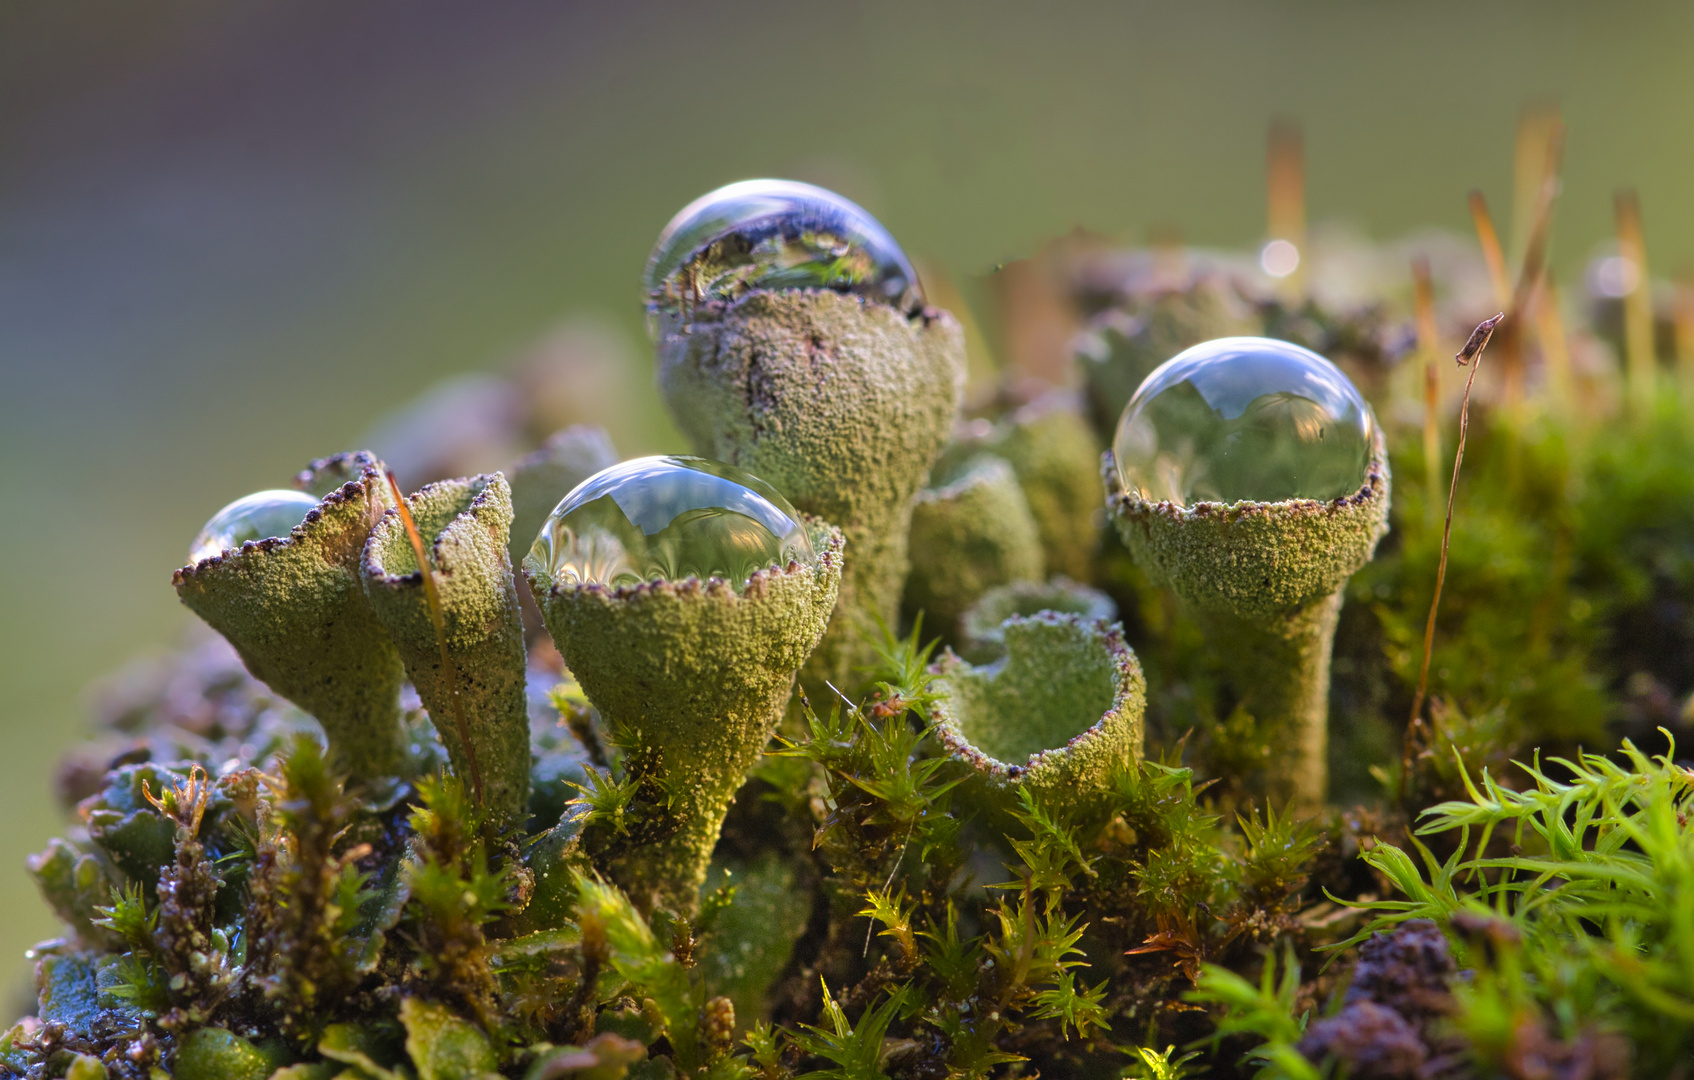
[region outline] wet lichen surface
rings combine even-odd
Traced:
[[[407,492],[369,452],[323,458],[296,479],[297,495],[237,500],[209,524],[174,587],[213,631],[104,694],[101,732],[60,771],[68,829],[28,866],[65,934],[35,948],[37,1007],[0,1038],[0,1071],[37,1078],[939,1080],[958,1077],[1597,1078],[1687,1076],[1694,1056],[1693,773],[1677,758],[1694,690],[1694,380],[1630,384],[1583,326],[1557,339],[1593,346],[1583,366],[1521,330],[1474,401],[1450,544],[1442,546],[1453,427],[1435,351],[1404,345],[1416,315],[1462,342],[1475,297],[1421,310],[1389,291],[1360,305],[1200,254],[1178,274],[1165,253],[1076,251],[1048,262],[1080,328],[1073,384],[1030,386],[1027,370],[966,394],[959,322],[929,306],[893,240],[856,206],[801,184],[715,193],[683,212],[650,286],[662,391],[697,453],[716,459],[618,459],[603,432],[572,428],[500,473],[440,477]],[[1356,409],[1343,495],[1162,501],[1126,486],[1108,444],[1155,368],[1205,340],[1262,333],[1294,342]],[[1139,476],[1255,482],[1232,437],[1288,477],[1321,452],[1331,418],[1274,372],[1253,400],[1182,422],[1219,435],[1198,453],[1143,438]],[[1438,566],[1446,583],[1432,638],[1430,704],[1406,734]],[[713,483],[684,499],[657,478],[680,470]]]

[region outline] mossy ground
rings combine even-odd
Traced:
[[[356,1078],[516,1077],[912,1080],[973,1076],[1130,1077],[1318,1077],[1348,1061],[1354,1077],[1674,1076],[1694,1052],[1694,929],[1678,899],[1694,886],[1693,781],[1674,755],[1693,738],[1683,705],[1694,681],[1694,423],[1670,390],[1650,418],[1562,415],[1542,407],[1478,409],[1472,428],[1433,666],[1434,728],[1401,775],[1401,743],[1440,544],[1416,431],[1388,426],[1397,488],[1390,534],[1347,588],[1331,684],[1331,806],[1307,821],[1263,800],[1264,739],[1228,688],[1199,627],[1104,533],[1089,578],[1114,598],[1147,678],[1146,759],[1110,771],[1086,813],[1033,793],[998,825],[978,813],[928,725],[936,690],[922,637],[888,640],[862,700],[813,699],[756,765],[730,808],[696,912],[640,911],[595,865],[596,842],[664,833],[664,793],[642,790],[644,747],[608,727],[532,638],[528,678],[533,762],[527,820],[503,821],[477,805],[412,698],[404,698],[402,762],[393,788],[350,787],[323,754],[313,723],[208,644],[174,661],[170,693],[138,693],[63,780],[74,825],[31,865],[67,936],[39,947],[37,1014],[0,1038],[0,1065],[27,1076]]]

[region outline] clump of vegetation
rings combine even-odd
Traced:
[[[1125,373],[1219,325],[1295,338],[1335,355],[1373,399],[1398,485],[1381,548],[1347,583],[1330,687],[1329,801],[1290,806],[1268,728],[1188,610],[1150,579],[1103,523],[1082,538],[1075,479],[1088,433],[1081,402],[1043,391],[1036,411],[1015,369],[948,453],[991,439],[1009,456],[1032,416],[1063,431],[1062,447],[1002,469],[1006,490],[1062,473],[1066,499],[1023,496],[1046,562],[1075,579],[1001,586],[1007,610],[1108,643],[1120,680],[1111,766],[1064,774],[1088,796],[1025,779],[1073,748],[1068,742],[995,767],[998,799],[979,798],[985,772],[948,734],[948,640],[970,650],[985,683],[1018,666],[1016,624],[863,629],[897,608],[905,539],[880,553],[846,624],[790,602],[773,572],[749,592],[696,582],[581,595],[616,615],[580,625],[516,587],[503,502],[466,518],[449,483],[404,500],[369,454],[324,460],[302,482],[325,502],[292,535],[255,542],[179,575],[178,587],[234,633],[193,647],[107,694],[104,734],[69,760],[59,784],[74,824],[29,864],[65,935],[36,947],[37,1010],[0,1036],[0,1073],[40,1078],[312,1080],[957,1080],[992,1077],[1572,1080],[1683,1075],[1694,1058],[1693,771],[1678,761],[1694,684],[1694,397],[1642,364],[1573,366],[1532,289],[1515,293],[1498,365],[1479,386],[1430,659],[1430,707],[1409,726],[1443,539],[1448,462],[1432,348],[1395,335],[1436,312],[1383,295],[1362,306],[1249,282],[1226,260],[1198,264],[1189,279],[1107,283],[1091,250],[1066,285],[1093,339],[1085,365],[1094,405],[1134,388]],[[752,365],[761,310],[788,310],[784,376],[809,371],[811,352],[850,353],[861,313],[854,297],[754,291],[710,318],[750,330],[735,355]],[[951,416],[958,335],[940,316],[868,307],[880,335],[938,351],[922,421]],[[854,513],[844,570],[875,522],[904,522],[936,434],[897,449],[903,478],[840,497]],[[276,629],[293,579],[309,582],[317,612],[346,615],[335,665],[320,669],[300,634]],[[741,431],[739,382],[719,399],[727,432],[830,492],[827,461]],[[731,755],[712,703],[734,677],[749,706]],[[765,415],[801,407],[801,389],[757,388]],[[662,602],[695,613],[660,636],[641,623]],[[549,494],[531,458],[519,500],[532,518]],[[543,627],[544,611],[565,650],[599,660],[566,672]],[[360,528],[387,538],[381,562],[361,561]],[[687,717],[690,741],[667,740],[662,718]],[[950,598],[968,613],[998,577]],[[886,414],[865,439],[902,437]],[[1041,596],[1074,615],[1018,607]]]

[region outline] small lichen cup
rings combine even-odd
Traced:
[[[373,610],[397,645],[406,668],[459,776],[476,784],[484,804],[504,821],[520,820],[527,806],[531,759],[525,680],[525,652],[519,603],[507,548],[513,513],[510,489],[501,473],[431,483],[407,498],[408,508],[426,548],[442,610],[448,672],[412,541],[397,510],[389,509],[371,531],[361,565],[363,585]]]
[[[1109,799],[1114,775],[1142,760],[1144,740],[1145,678],[1118,625],[1071,614],[1044,612],[1006,619],[1002,628],[1005,656],[981,667],[946,653],[939,664],[931,715],[944,750],[966,773],[961,793],[996,818],[1019,806],[1020,787],[1079,821],[1095,816]]]
[[[822,694],[825,681],[849,691],[873,661],[882,626],[895,626],[907,573],[912,502],[951,433],[962,399],[966,366],[963,331],[951,315],[933,308],[911,316],[895,307],[826,289],[755,290],[734,301],[704,304],[693,310],[690,323],[658,340],[659,390],[697,454],[744,468],[779,488],[799,510],[837,524],[846,539],[846,565],[835,618],[803,675],[809,689]]]
[[[394,503],[380,462],[366,451],[321,460],[300,476],[298,485],[322,498],[290,535],[250,542],[176,570],[172,582],[183,604],[229,640],[252,675],[317,719],[324,728],[334,765],[357,781],[396,776],[405,759],[398,694],[405,674],[398,651],[368,602],[360,578],[361,555],[373,526]]]
[[[1200,623],[1225,668],[1231,685],[1269,742],[1268,791],[1308,812],[1322,806],[1327,794],[1328,700],[1332,646],[1347,579],[1370,559],[1388,527],[1390,472],[1381,430],[1376,428],[1364,483],[1354,494],[1330,501],[1298,499],[1275,502],[1198,503],[1185,507],[1125,492],[1111,450],[1102,456],[1107,508],[1133,558],[1157,584],[1168,585]]]
[[[817,555],[812,565],[795,561],[756,572],[739,591],[722,579],[663,581],[616,587],[556,577],[534,553],[523,568],[552,638],[586,694],[624,745],[629,771],[638,782],[637,830],[615,838],[595,859],[641,908],[693,913],[729,804],[780,723],[798,671],[824,635],[841,584],[843,540],[838,529],[809,517],[804,521]]]
[[[1018,582],[996,587],[983,593],[960,617],[958,654],[973,663],[986,664],[1005,655],[1004,623],[1013,616],[1027,616],[1047,612],[1070,614],[1108,623],[1116,621],[1118,612],[1115,602],[1104,593],[1061,576],[1056,576],[1045,582]]]
[[[904,608],[909,619],[924,612],[927,626],[951,638],[963,611],[988,589],[1014,582],[1033,582],[1042,578],[1044,566],[1040,532],[1012,466],[1000,458],[982,453],[970,459],[939,485],[921,490],[915,497],[909,534],[911,567],[904,594]]]

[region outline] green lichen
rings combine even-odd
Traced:
[[[1003,459],[981,454],[964,463],[943,485],[919,491],[914,500],[910,528],[911,573],[906,583],[904,606],[909,617],[922,612],[932,624],[951,637],[964,610],[990,588],[1016,582],[1036,581],[1043,575],[1043,556],[1038,529],[1015,473]]]
[[[829,291],[755,291],[729,305],[704,305],[694,311],[691,325],[659,342],[659,386],[668,407],[698,454],[742,467],[777,487],[800,510],[837,524],[846,539],[846,562],[836,617],[803,676],[809,692],[822,695],[825,681],[849,690],[873,658],[878,623],[894,626],[908,569],[908,532],[912,501],[950,433],[961,400],[965,370],[963,331],[951,315],[933,309],[913,318],[884,305]]]
[[[952,463],[986,451],[1007,461],[1014,471],[1039,532],[1046,572],[1081,580],[1090,579],[1099,543],[1099,442],[1069,393],[1052,393],[1018,409],[979,436],[966,437],[950,447],[936,471],[945,472]]]
[[[971,663],[986,664],[1005,654],[1004,623],[1013,616],[1029,616],[1048,611],[1073,615],[1109,623],[1117,618],[1117,605],[1104,593],[1061,576],[1057,576],[1045,582],[1019,582],[993,588],[982,594],[960,617],[960,641],[955,651]]]
[[[398,775],[403,761],[398,692],[405,673],[398,652],[367,601],[360,577],[360,561],[370,530],[394,501],[378,460],[363,452],[335,457],[313,466],[312,475],[353,476],[328,493],[290,537],[266,539],[177,570],[172,579],[181,602],[229,640],[254,676],[321,722],[338,765],[357,778],[373,779]]]
[[[836,601],[841,576],[842,542],[839,532],[814,520],[809,525],[818,556],[815,565],[792,564],[756,573],[740,593],[723,581],[658,582],[623,588],[555,580],[539,560],[527,559],[524,569],[555,643],[624,752],[630,822],[600,823],[583,838],[612,877],[647,911],[659,904],[676,912],[692,912],[730,801],[775,730],[792,689],[795,674],[820,641]]]
[[[1147,501],[1122,490],[1110,452],[1102,458],[1108,505],[1126,547],[1155,583],[1168,586],[1200,622],[1239,699],[1256,724],[1255,741],[1267,748],[1265,789],[1279,798],[1293,798],[1310,811],[1323,804],[1327,791],[1329,676],[1335,631],[1347,579],[1370,559],[1388,524],[1390,481],[1385,447],[1379,433],[1365,483],[1355,495],[1328,503],[1304,500],[1275,503],[1198,503],[1191,507]]]
[[[1001,629],[1007,655],[982,668],[949,657],[940,664],[931,710],[940,743],[966,771],[966,790],[1003,812],[1018,804],[1020,789],[1079,818],[1093,817],[1109,801],[1108,792],[1114,776],[1132,770],[1142,758],[1145,681],[1138,661],[1122,640],[1121,628],[1073,615],[1049,612],[1008,618]]]
[[[443,651],[412,542],[397,511],[388,511],[372,530],[362,565],[364,586],[373,610],[396,644],[411,678],[459,775],[473,778],[485,803],[510,820],[528,807],[530,756],[523,631],[513,572],[507,551],[512,515],[510,488],[501,474],[429,484],[406,500],[430,561],[446,633],[445,653],[452,670],[443,669]]]
[[[508,472],[513,512],[509,550],[512,566],[520,566],[553,509],[572,489],[595,473],[616,463],[619,459],[607,433],[602,428],[578,425],[555,432],[539,449],[516,462]]]

